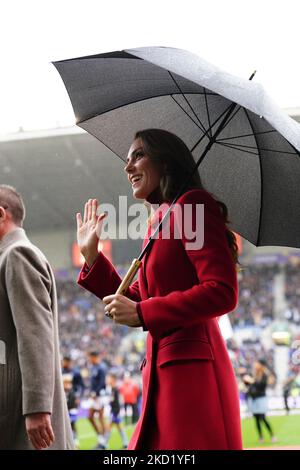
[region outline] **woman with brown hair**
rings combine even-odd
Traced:
[[[267,419],[266,415],[268,408],[268,403],[266,393],[267,385],[273,385],[275,380],[275,376],[267,366],[266,360],[262,358],[255,361],[253,365],[253,376],[247,374],[242,377],[244,383],[248,385],[247,397],[249,410],[252,414],[255,420],[256,427],[259,437],[259,442],[263,444],[264,440],[262,430],[262,426],[264,425],[268,431],[272,442],[277,442],[277,439],[274,435],[271,425]]]
[[[236,266],[237,260],[237,246],[234,235],[226,226],[227,218],[226,206],[218,201],[202,187],[199,173],[194,173],[189,185],[177,201],[176,210],[170,212],[169,219],[170,238],[158,237],[143,259],[137,280],[128,289],[125,296],[114,293],[122,281],[112,264],[97,248],[104,213],[97,217],[98,200],[90,200],[86,203],[83,218],[77,213],[78,243],[86,262],[77,281],[104,301],[106,311],[116,323],[148,329],[146,356],[141,366],[143,379],[143,403],[142,412],[128,449],[242,449],[238,392],[232,366],[218,324],[218,317],[233,310],[237,302],[238,290]],[[150,232],[176,195],[195,165],[192,154],[182,140],[170,132],[157,129],[148,129],[136,133],[128,154],[125,170],[132,187],[134,197],[158,206],[151,220],[143,246],[147,243]],[[200,232],[203,237],[201,246],[192,244],[184,229],[180,231],[180,238],[174,235],[186,225],[186,216],[196,238]],[[198,207],[204,204],[204,224],[198,217]]]

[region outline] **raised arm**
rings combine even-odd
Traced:
[[[100,252],[90,268],[89,268],[86,262],[81,271],[78,278],[78,284],[80,285],[101,299],[107,295],[114,294],[121,283],[122,279],[121,278],[112,264],[105,256],[102,252]],[[126,293],[126,297],[137,302],[141,300],[138,281],[137,280],[131,284]]]
[[[78,284],[88,290],[101,299],[106,296],[115,293],[122,280],[113,265],[105,256],[102,252],[98,252],[98,244],[101,233],[103,220],[107,213],[103,213],[97,216],[97,211],[100,203],[95,199],[90,199],[85,205],[83,219],[80,213],[77,214],[77,237],[79,247],[86,261],[78,277]],[[135,301],[140,301],[140,297],[138,281],[135,281],[127,290],[126,296]]]

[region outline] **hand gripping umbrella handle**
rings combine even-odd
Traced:
[[[142,261],[138,259],[134,259],[130,267],[122,281],[116,292],[116,294],[120,294],[125,295],[127,290],[133,279],[136,273],[140,267],[142,263]]]

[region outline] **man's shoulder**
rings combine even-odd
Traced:
[[[9,246],[3,254],[6,263],[14,264],[17,269],[20,263],[23,265],[27,265],[37,269],[43,271],[50,273],[52,270],[48,261],[46,257],[42,251],[27,238],[19,240]]]
[[[6,250],[5,255],[8,257],[21,258],[22,256],[27,257],[34,257],[39,258],[42,260],[46,260],[46,258],[42,251],[28,239],[23,239],[15,242],[8,246]]]

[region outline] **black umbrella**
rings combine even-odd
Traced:
[[[155,127],[169,130],[182,138],[191,150],[199,168],[204,187],[227,205],[232,229],[257,246],[271,245],[296,247],[300,249],[300,126],[275,105],[259,84],[227,74],[191,53],[178,49],[159,47],[151,47],[120,51],[61,61],[54,63],[64,82],[72,103],[78,125],[96,137],[124,161],[136,130]],[[173,202],[185,191],[183,186]],[[143,257],[146,247],[138,259]]]

